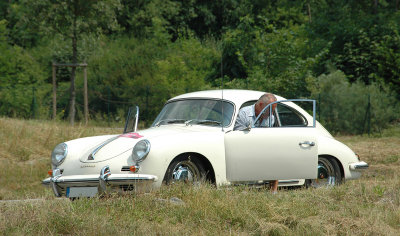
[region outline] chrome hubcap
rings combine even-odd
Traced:
[[[188,167],[179,166],[178,168],[174,170],[173,174],[173,178],[174,180],[183,181],[193,181],[193,175],[191,171],[190,171]]]
[[[195,164],[189,161],[182,161],[177,164],[172,172],[172,178],[173,182],[181,181],[186,182],[190,182],[195,183],[193,182],[199,181],[200,175],[200,173],[198,169]]]

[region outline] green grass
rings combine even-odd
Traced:
[[[107,235],[111,234],[124,235],[400,235],[400,179],[398,175],[400,168],[400,133],[398,127],[394,127],[378,136],[342,136],[337,138],[348,145],[371,165],[359,180],[348,181],[344,184],[334,188],[283,190],[273,196],[267,189],[256,189],[243,186],[218,188],[206,185],[199,187],[189,187],[184,185],[164,186],[159,190],[143,194],[114,195],[104,198],[82,199],[74,201],[55,199],[50,189],[41,186],[40,181],[47,176],[47,171],[50,166],[50,153],[54,145],[65,140],[91,135],[117,133],[121,131],[97,127],[70,127],[62,123],[28,121],[0,118],[0,200],[40,198],[44,200],[30,201],[0,201],[0,235]],[[176,203],[170,198],[180,198],[184,203]]]

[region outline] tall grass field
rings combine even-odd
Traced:
[[[281,189],[278,194],[273,195],[267,189],[242,186],[216,188],[205,184],[200,187],[183,185],[165,186],[150,193],[113,195],[104,198],[82,199],[72,201],[65,199],[56,199],[51,190],[41,185],[41,180],[45,178],[50,167],[50,154],[55,145],[64,141],[81,137],[104,134],[120,133],[123,129],[115,129],[75,125],[71,127],[65,124],[45,121],[30,121],[5,118],[0,118],[0,235],[400,235],[400,126],[392,127],[378,135],[366,136],[340,136],[335,138],[346,144],[361,156],[370,166],[358,180],[348,181],[338,187],[330,188],[317,188]]]

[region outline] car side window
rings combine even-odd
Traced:
[[[241,108],[255,104],[257,101],[258,100],[250,100],[252,101],[248,101],[242,104],[240,108],[241,110]]]
[[[290,107],[280,103],[277,104],[276,112],[278,113],[278,117],[279,121],[281,127],[304,127],[308,125],[307,119],[294,109]]]
[[[244,107],[253,105],[258,101],[256,100],[251,100],[249,101],[248,101],[242,104],[240,108],[241,110]],[[275,118],[273,125],[272,123],[273,128],[274,127],[278,127],[279,126],[278,123],[278,121],[277,123]],[[254,128],[265,128],[270,126],[268,125],[266,126],[257,126]],[[276,117],[276,113],[274,111],[274,117]],[[238,115],[239,117],[239,112]]]

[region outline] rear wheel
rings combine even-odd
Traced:
[[[317,179],[307,180],[307,185],[309,186],[318,188],[319,187],[330,187],[341,184],[342,182],[342,177],[340,168],[338,162],[333,158],[324,156],[320,156],[318,159],[318,172]]]
[[[169,166],[163,181],[167,184],[170,184],[178,182],[190,183],[195,185],[199,185],[203,181],[205,180],[206,176],[206,172],[204,167],[200,160],[194,156],[186,155],[187,156],[182,156],[175,159]]]

